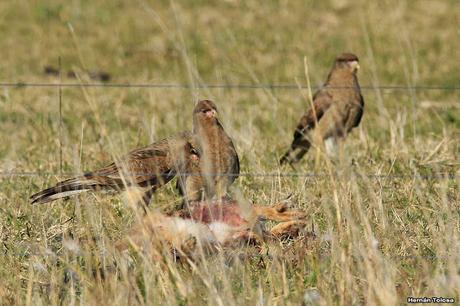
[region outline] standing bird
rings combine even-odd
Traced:
[[[188,201],[196,201],[204,199],[202,198],[210,199],[215,196],[219,199],[226,195],[229,187],[239,175],[240,168],[238,156],[232,141],[223,128],[217,116],[217,106],[211,100],[202,100],[196,106],[193,113],[193,138],[191,142],[199,157],[199,166],[195,161],[189,169],[191,172],[179,180],[178,186],[181,194],[185,195]]]
[[[280,164],[288,163],[291,164],[298,162],[308,151],[313,141],[317,146],[321,141],[325,142],[326,150],[329,151],[336,143],[339,138],[345,138],[350,131],[360,123],[363,114],[364,102],[360,89],[356,73],[359,68],[359,61],[356,55],[349,53],[343,53],[336,58],[332,68],[324,85],[321,89],[317,91],[313,97],[313,107],[308,110],[301,118],[294,133],[294,137],[290,149],[284,154],[280,160]]]
[[[216,193],[224,195],[229,185],[235,180],[239,173],[239,164],[238,157],[232,142],[221,126],[217,118],[217,112],[215,104],[207,99],[199,102],[195,107],[193,113],[193,132],[187,131],[161,140],[148,146],[135,150],[123,156],[117,161],[105,167],[78,177],[59,182],[55,186],[39,192],[31,196],[31,204],[38,204],[45,203],[92,190],[121,191],[132,188],[142,188],[143,194],[141,204],[148,205],[154,192],[160,187],[169,182],[178,174],[179,178],[177,184],[180,194],[190,201],[202,200],[203,194],[210,198]],[[211,173],[222,172],[222,176],[212,176],[213,179],[208,179],[207,172]],[[205,158],[200,157],[203,153]]]
[[[190,131],[181,133],[161,140],[148,146],[134,150],[123,156],[117,161],[107,166],[92,172],[85,173],[84,175],[59,182],[56,186],[44,190],[31,196],[31,203],[36,204],[47,203],[62,198],[92,190],[122,191],[131,187],[140,187],[144,190],[142,198],[143,204],[148,205],[154,192],[160,187],[170,181],[179,172],[185,172],[188,165],[196,159],[195,152],[188,141],[192,138]]]

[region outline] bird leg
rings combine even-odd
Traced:
[[[133,208],[137,208],[141,207],[145,214],[146,212],[147,214],[147,209],[154,193],[156,189],[155,187],[149,186],[147,190],[144,186],[144,188],[139,188],[133,187],[126,190],[126,200],[128,201],[129,205],[135,207]]]
[[[151,199],[155,191],[155,188],[150,188],[150,189],[146,191],[142,197],[142,201],[145,206],[149,206]]]

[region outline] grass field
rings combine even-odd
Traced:
[[[460,299],[460,100],[460,30],[460,5],[457,0],[431,1],[364,1],[341,0],[319,1],[215,1],[85,1],[4,1],[0,2],[0,83],[59,83],[59,77],[43,74],[44,66],[63,67],[62,83],[84,84],[92,81],[84,71],[105,71],[111,74],[111,83],[131,83],[188,84],[190,89],[162,88],[62,87],[62,122],[59,118],[59,87],[0,86],[0,304],[145,304],[276,305],[308,303],[323,305],[405,305],[407,297],[442,296]],[[348,50],[361,57],[359,77],[366,105],[363,120],[343,144],[340,161],[333,166],[323,157],[317,162],[312,151],[296,170],[302,173],[318,172],[320,176],[242,176],[235,182],[233,191],[256,203],[273,204],[291,195],[293,205],[306,210],[317,237],[297,243],[268,245],[248,258],[229,263],[223,254],[209,257],[193,266],[176,265],[167,258],[162,264],[140,256],[127,264],[113,252],[113,242],[123,237],[136,219],[124,197],[92,194],[40,206],[30,206],[27,197],[65,177],[65,173],[78,173],[101,166],[129,150],[191,127],[191,113],[195,100],[208,97],[217,103],[225,129],[233,138],[242,162],[242,173],[293,173],[292,168],[279,168],[277,160],[289,145],[294,127],[309,103],[307,88],[209,88],[205,84],[307,84],[305,58],[312,86],[322,85],[336,55]],[[150,209],[172,210],[178,199],[171,184],[156,195]],[[40,175],[4,175],[8,172],[34,172]],[[76,70],[79,79],[68,78],[66,71]],[[402,86],[397,90],[381,86]]]

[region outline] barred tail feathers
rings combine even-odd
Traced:
[[[58,199],[63,198],[77,194],[96,189],[102,187],[100,182],[96,180],[82,176],[83,177],[78,177],[59,182],[56,186],[48,188],[37,193],[30,196],[31,204],[41,204],[53,201]]]

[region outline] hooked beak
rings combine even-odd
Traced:
[[[217,112],[215,111],[217,110],[211,109],[213,110],[206,111],[205,115],[207,116],[205,117],[211,118],[216,117]]]
[[[360,69],[360,65],[359,65],[358,61],[351,61],[349,65],[351,66],[354,71],[358,71]]]

